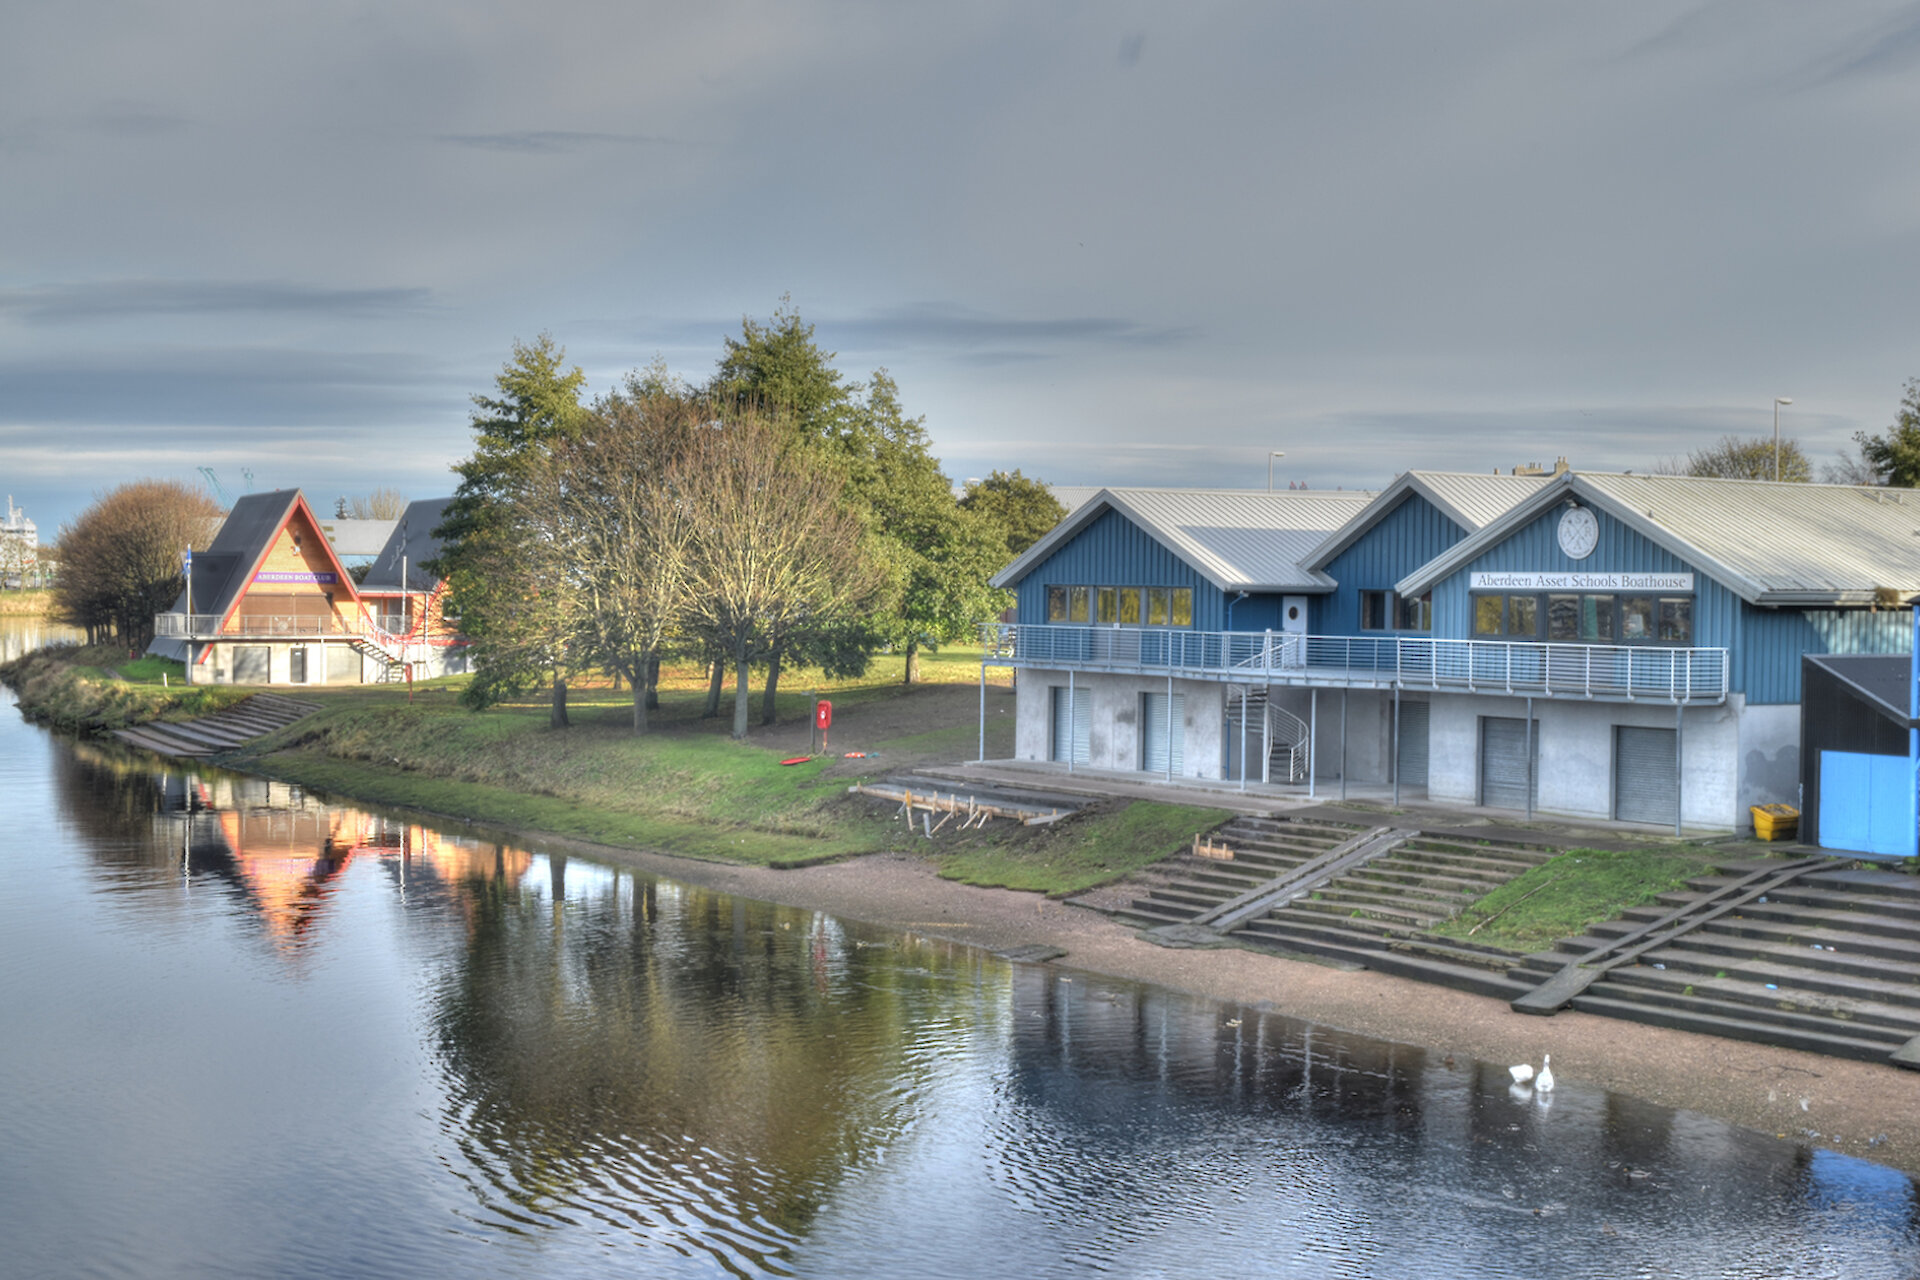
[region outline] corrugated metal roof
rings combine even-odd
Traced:
[[[1102,491],[1101,486],[1047,485],[1048,489],[1054,498],[1059,501],[1069,514],[1085,504]]]
[[[437,558],[443,549],[435,532],[442,522],[445,509],[453,499],[449,497],[412,501],[395,525],[385,545],[360,585],[361,592],[431,591],[439,585],[439,579],[422,568],[423,563]],[[404,563],[405,583],[401,579]]]
[[[1702,557],[1714,561],[1757,587],[1761,596],[1869,594],[1877,587],[1893,588],[1906,596],[1920,592],[1920,493],[1886,488],[1592,473],[1580,476],[1581,486],[1603,493],[1677,537]]]
[[[1538,490],[1551,477],[1426,471],[1409,472],[1450,516],[1455,516],[1470,533],[1483,527]]]
[[[1315,570],[1323,569],[1382,519],[1401,506],[1408,494],[1419,493],[1470,535],[1537,491],[1550,477],[1425,471],[1409,471],[1402,474],[1376,496],[1370,506],[1337,530],[1303,559],[1302,563]]]
[[[1344,525],[1374,497],[1365,491],[1320,491],[1208,490],[1177,488],[1108,488],[1073,510],[1064,521],[994,578],[994,586],[1011,586],[1105,509],[1114,509],[1159,541],[1214,584],[1228,590],[1330,590],[1333,584],[1325,575],[1302,567],[1301,562],[1334,530]]]
[[[1554,503],[1569,497],[1585,498],[1751,602],[1777,604],[1872,603],[1877,589],[1889,589],[1903,600],[1920,593],[1920,493],[1896,489],[1570,471],[1402,581],[1401,590],[1420,590],[1449,574]]]

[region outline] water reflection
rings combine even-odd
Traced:
[[[0,1233],[19,1243],[24,1272],[183,1273],[403,1275],[456,1268],[488,1274],[863,1275],[1905,1275],[1920,1268],[1914,1184],[1899,1173],[1567,1084],[1550,1099],[1510,1096],[1504,1069],[1315,1029],[1261,1008],[1234,1008],[1050,967],[1010,966],[974,951],[329,804],[288,785],[201,769],[169,770],[134,752],[53,739],[0,723],[0,779],[15,796],[47,796],[41,864],[21,865],[0,905],[0,956],[17,975],[5,1025],[37,1028],[0,1046]],[[116,1100],[118,1061],[166,1065],[137,1105]],[[93,1087],[45,1088],[61,1067]]]
[[[84,639],[84,634],[76,629],[51,623],[40,617],[0,615],[0,663],[10,662],[38,648],[57,643],[77,643]]]

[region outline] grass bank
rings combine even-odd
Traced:
[[[300,695],[321,705],[320,712],[244,748],[224,762],[324,792],[486,824],[519,828],[702,859],[788,867],[874,852],[901,850],[933,859],[950,880],[1065,895],[1115,879],[1165,856],[1227,817],[1216,810],[1145,802],[1099,804],[1057,827],[1027,828],[1006,821],[925,840],[896,821],[891,805],[847,793],[854,783],[924,764],[973,757],[979,736],[978,653],[948,651],[922,657],[922,681],[911,688],[900,683],[899,659],[881,659],[863,680],[831,680],[804,670],[787,679],[776,726],[761,726],[756,695],[753,732],[744,744],[728,737],[730,701],[717,719],[703,717],[705,681],[698,669],[664,671],[660,705],[645,736],[632,733],[630,693],[607,685],[574,685],[568,729],[550,729],[545,694],[472,713],[457,705],[458,681],[431,682],[413,694],[387,686],[306,687]],[[1010,689],[990,687],[988,754],[1011,755],[1013,731]],[[810,716],[815,692],[834,701],[833,750],[792,766],[781,761],[812,752]]]
[[[1683,887],[1688,879],[1716,871],[1709,853],[1677,844],[1619,851],[1573,848],[1498,888],[1433,932],[1526,952],[1546,949],[1562,938],[1581,935],[1590,926],[1657,899],[1660,894]]]
[[[179,720],[212,713],[245,697],[247,691],[224,687],[188,687],[181,664],[152,656],[128,663],[125,649],[111,645],[90,647],[65,645],[40,649],[0,667],[0,681],[16,691],[22,712],[32,720],[70,732],[99,733],[157,720]]]

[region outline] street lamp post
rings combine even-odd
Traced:
[[[1286,456],[1284,451],[1274,450],[1269,450],[1269,492],[1273,492],[1274,482],[1274,472],[1273,465],[1274,459]]]
[[[1774,481],[1779,483],[1780,477],[1779,408],[1784,405],[1791,405],[1794,401],[1789,397],[1775,397],[1773,401],[1774,429]]]

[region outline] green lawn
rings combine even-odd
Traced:
[[[1521,951],[1546,949],[1562,938],[1582,935],[1592,924],[1613,918],[1715,869],[1706,855],[1675,846],[1619,851],[1574,848],[1527,872],[1484,897],[1434,932]]]
[[[954,851],[941,855],[941,876],[968,884],[1038,891],[1054,896],[1070,895],[1126,876],[1188,846],[1196,834],[1207,832],[1227,821],[1231,814],[1210,808],[1136,800],[1119,807],[1076,816],[1049,827],[1017,829],[1009,825],[998,828],[999,839],[946,846]]]

